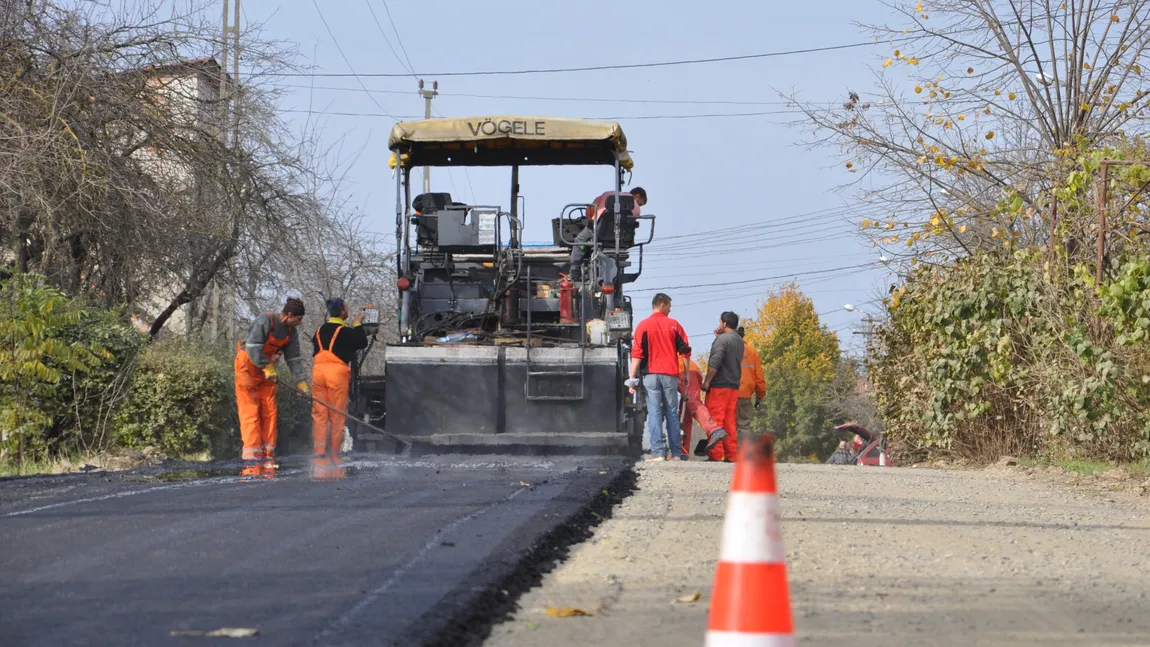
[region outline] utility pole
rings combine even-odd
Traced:
[[[421,78],[418,83],[419,89],[419,94],[425,99],[425,119],[430,119],[432,115],[432,99],[438,95],[438,81],[433,81],[432,90],[426,90],[424,86],[424,82]],[[430,170],[428,166],[423,166],[423,193],[430,193]]]
[[[241,0],[235,0],[233,23],[231,30],[233,37],[233,50],[232,54],[233,72],[231,84],[233,92],[231,93],[233,125],[232,146],[237,149],[240,145],[240,115],[239,78],[241,49],[240,48],[240,40]],[[232,289],[227,300],[226,327],[228,343],[235,339],[235,293]],[[234,208],[240,209],[238,202]],[[233,263],[228,266],[234,268]]]
[[[866,325],[866,331],[853,331],[852,334],[861,335],[865,335],[864,362],[869,361],[869,357],[872,339],[874,333],[873,328],[874,319],[870,314],[866,314],[863,318]]]
[[[237,145],[239,138],[239,122],[237,92],[239,69],[241,0],[234,0],[234,13],[229,25],[229,0],[222,0],[221,54],[217,102],[213,127],[213,132],[221,141],[225,148],[228,144],[228,114],[229,102],[233,104],[231,113],[232,121],[232,146]],[[211,291],[211,307],[209,325],[209,335],[212,342],[218,340],[219,330],[221,297],[220,290],[220,283],[217,278],[213,283]],[[217,189],[220,208],[220,219],[221,225],[226,219],[226,205],[224,199],[223,183],[226,175],[222,160]],[[230,314],[225,314],[226,328],[229,339],[234,337],[234,306],[230,297],[224,302]],[[228,81],[229,34],[232,38],[232,61],[233,73],[230,87]]]

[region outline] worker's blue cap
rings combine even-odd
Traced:
[[[343,299],[337,297],[326,300],[327,309],[330,316],[335,317],[339,316],[342,312],[345,306]]]

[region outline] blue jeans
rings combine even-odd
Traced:
[[[672,459],[679,459],[682,455],[680,422],[678,416],[678,376],[649,374],[642,378],[647,398],[647,430],[651,447],[651,454],[655,456],[665,456],[666,450],[663,441],[662,429],[665,420]]]

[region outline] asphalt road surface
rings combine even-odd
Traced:
[[[577,512],[585,516],[588,501],[626,479],[623,459],[457,457],[353,460],[345,480],[312,482],[303,462],[285,462],[276,480],[242,481],[234,469],[214,474],[165,471],[129,474],[93,474],[0,481],[0,641],[4,645],[200,645],[207,637],[172,637],[172,632],[209,631],[225,627],[258,629],[261,645],[465,644],[458,630],[461,615],[484,613],[474,606],[518,568],[530,547]]]

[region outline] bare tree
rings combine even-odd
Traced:
[[[212,58],[220,37],[207,3],[189,5],[181,14],[161,17],[154,3],[73,5],[49,0],[4,3],[0,19],[0,221],[0,237],[18,270],[41,272],[69,291],[90,290],[111,305],[126,304],[153,319],[150,332],[156,336],[174,314],[214,289],[254,298],[275,291],[350,293],[370,284],[373,295],[383,287],[386,261],[377,240],[363,234],[360,217],[338,198],[338,182],[328,175],[307,139],[315,133],[295,133],[277,115],[278,90],[266,80],[295,62],[291,47],[262,37],[258,25],[245,28],[243,53],[247,82],[237,87]],[[220,85],[236,98],[232,111],[222,109]],[[230,307],[222,317],[240,314]]]
[[[826,108],[791,97],[806,114],[800,125],[815,132],[811,145],[838,147],[848,171],[857,175],[846,187],[857,191],[860,199],[883,208],[890,216],[862,223],[866,235],[890,254],[924,260],[949,258],[982,249],[1041,244],[1051,235],[1052,188],[1064,185],[1076,153],[1122,142],[1124,135],[1142,132],[1148,100],[1144,57],[1150,42],[1150,6],[1146,0],[1043,0],[929,0],[886,4],[902,24],[861,26],[892,46],[890,54],[875,71],[876,91],[863,97],[851,90],[840,107]]]

